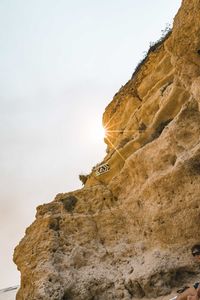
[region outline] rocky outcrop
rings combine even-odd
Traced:
[[[169,294],[174,287],[178,287],[194,278],[199,271],[190,258],[189,250],[192,244],[199,241],[200,209],[199,199],[200,195],[200,0],[184,0],[175,20],[172,32],[150,50],[144,62],[139,67],[127,84],[120,89],[106,109],[103,118],[106,134],[107,154],[103,161],[92,170],[83,189],[68,193],[58,194],[53,202],[38,207],[35,222],[26,230],[26,234],[15,250],[14,259],[21,273],[21,286],[17,296],[17,300],[96,300],[154,298]]]

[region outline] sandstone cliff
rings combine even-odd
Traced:
[[[83,189],[57,195],[53,202],[38,207],[35,222],[26,230],[26,234],[15,250],[14,259],[21,273],[21,287],[17,295],[17,300],[95,300],[155,298],[164,299],[170,298],[168,294],[175,288],[196,278],[198,271],[191,260],[189,249],[192,244],[200,241],[199,231],[200,219],[200,46],[200,0],[183,0],[182,5],[174,21],[173,30],[160,42],[152,48],[144,62],[139,67],[127,84],[120,89],[106,109],[103,118],[106,131],[107,154],[103,161],[90,174]]]

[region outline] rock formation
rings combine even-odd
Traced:
[[[53,202],[38,207],[35,221],[26,231],[25,236],[15,250],[14,259],[21,273],[21,286],[17,296],[17,300],[108,300],[149,298],[153,299],[164,295],[168,295],[174,289],[196,278],[198,271],[190,257],[190,246],[200,240],[199,230],[200,220],[200,44],[200,0],[183,0],[181,8],[175,18],[172,32],[152,47],[144,61],[140,64],[130,80],[120,89],[106,109],[103,118],[106,131],[107,154],[103,161],[93,169],[82,189],[57,195]]]

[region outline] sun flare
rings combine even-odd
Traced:
[[[87,132],[87,136],[90,142],[97,144],[102,144],[104,143],[104,139],[106,136],[106,129],[102,126],[101,122],[98,122],[98,120],[92,120],[94,121],[89,124],[86,124],[86,127],[88,127]]]
[[[103,141],[106,134],[106,133],[105,129],[101,126],[93,126],[91,129],[91,136],[94,141],[96,140],[97,141]]]

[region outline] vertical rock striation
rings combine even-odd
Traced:
[[[152,299],[170,293],[173,287],[178,287],[195,277],[198,271],[190,259],[189,249],[192,244],[199,241],[200,209],[200,56],[200,0],[183,0],[182,5],[174,21],[173,30],[163,40],[150,49],[146,58],[126,85],[122,87],[105,110],[103,120],[107,133],[105,140],[107,147],[107,154],[103,161],[92,170],[83,189],[68,193],[58,194],[52,202],[38,207],[35,221],[26,231],[25,236],[15,250],[14,259],[21,273],[21,286],[16,300],[100,300],[137,299],[145,297]]]

